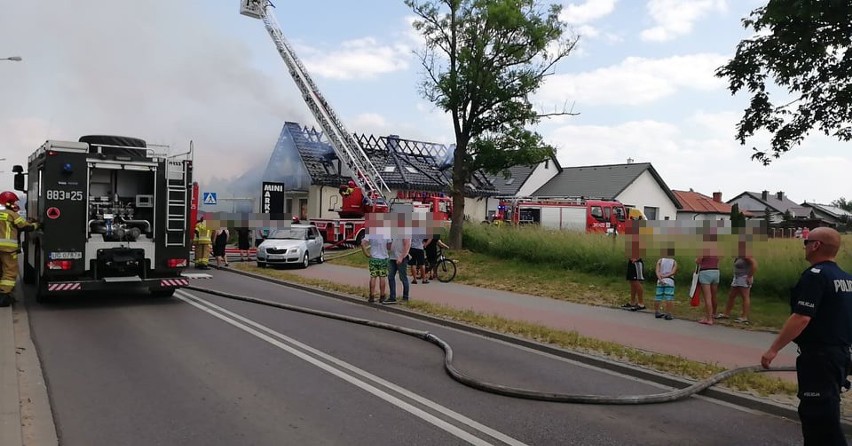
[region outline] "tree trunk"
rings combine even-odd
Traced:
[[[462,144],[457,144],[456,150],[454,154],[453,172],[452,179],[452,189],[453,205],[452,220],[450,230],[450,239],[448,245],[454,249],[461,249],[463,244],[464,204],[465,206],[465,186],[468,176],[464,160],[464,153],[466,149],[466,143]]]
[[[463,242],[464,204],[465,206],[464,185],[462,181],[460,187],[457,183],[460,181],[453,180],[453,189],[452,193],[453,201],[453,205],[452,220],[450,230],[450,237],[448,245],[454,249],[461,249]]]

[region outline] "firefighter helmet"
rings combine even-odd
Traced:
[[[18,196],[13,192],[9,191],[5,191],[0,194],[0,204],[5,205],[13,204],[18,202],[19,200]]]

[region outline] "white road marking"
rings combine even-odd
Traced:
[[[353,365],[324,353],[267,327],[207,301],[185,291],[178,291],[177,297],[198,308],[279,348],[380,398],[434,425],[463,440],[476,445],[488,445],[492,444],[471,434],[368,383],[350,375],[294,348],[296,346],[332,363],[382,385],[445,415],[482,433],[509,445],[520,446],[525,444],[507,435],[479,423],[423,397],[398,386]],[[286,344],[272,337],[272,335],[292,345]]]

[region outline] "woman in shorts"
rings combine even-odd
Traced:
[[[724,313],[720,313],[716,315],[716,319],[725,319],[729,318],[735,304],[737,295],[742,296],[743,301],[741,317],[735,319],[735,323],[750,324],[749,318],[750,308],[750,292],[753,282],[753,278],[757,268],[757,263],[755,259],[749,255],[745,241],[740,241],[738,248],[738,256],[734,259],[733,272],[733,279],[726,306]]]

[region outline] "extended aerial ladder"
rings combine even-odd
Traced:
[[[386,204],[391,191],[360,145],[346,128],[324,98],[288,42],[270,10],[273,6],[270,0],[241,0],[240,14],[262,20],[274,42],[291,75],[313,115],[324,132],[339,159],[352,171],[352,178],[374,205],[381,202]]]

